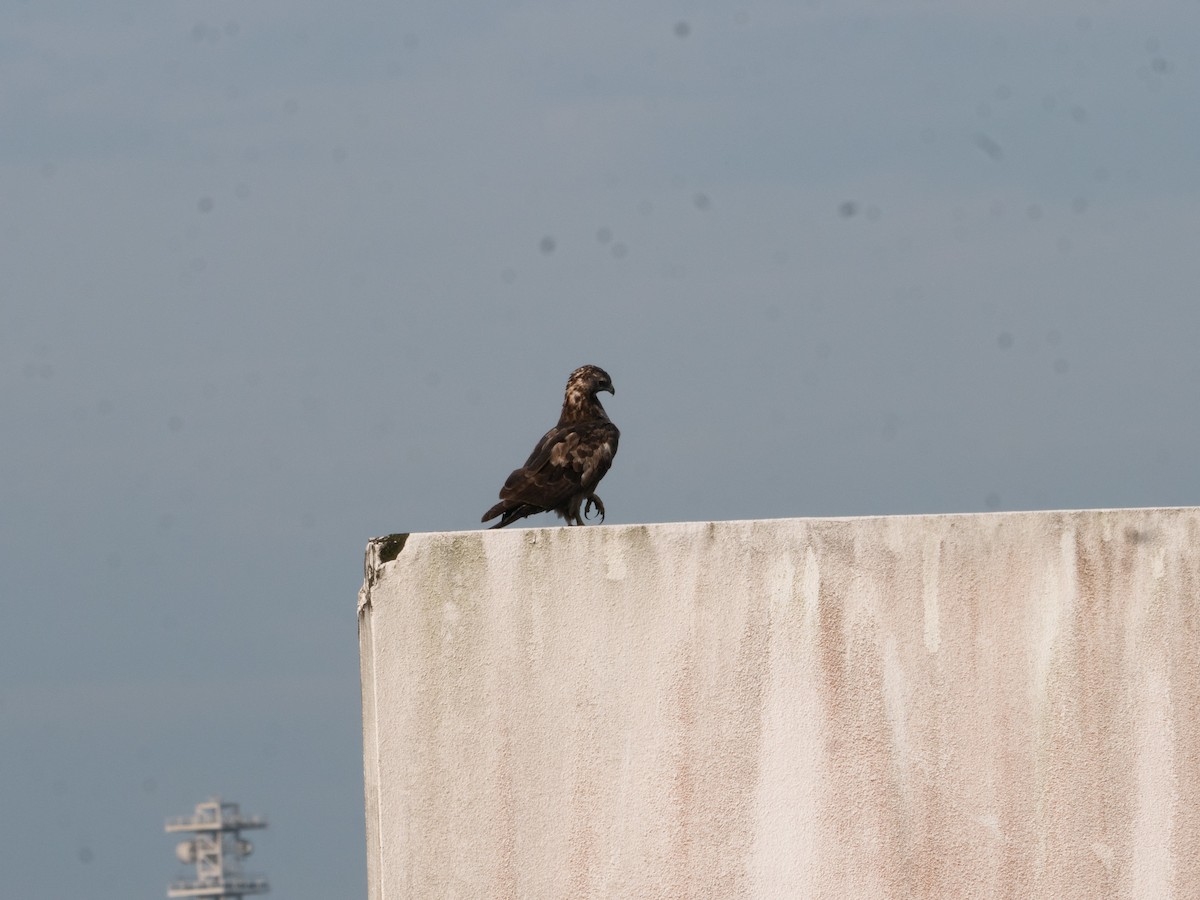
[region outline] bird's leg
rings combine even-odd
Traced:
[[[576,526],[584,524],[580,516],[580,506],[582,501],[581,497],[576,496],[564,507],[560,507],[557,511],[559,516],[563,518],[567,526]]]
[[[600,522],[603,523],[605,519],[605,508],[603,502],[596,494],[592,493],[587,496],[583,512],[585,517],[589,517],[593,506],[600,515]]]

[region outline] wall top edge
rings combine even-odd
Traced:
[[[576,531],[583,533],[592,531],[609,532],[638,529],[671,529],[719,526],[744,527],[752,525],[785,525],[789,523],[864,522],[922,520],[931,522],[954,520],[997,520],[1006,518],[1053,517],[1083,517],[1120,514],[1199,514],[1200,506],[1174,506],[1170,507],[1103,507],[1097,508],[1029,510],[845,516],[780,517],[759,519],[703,520],[633,523],[574,527],[563,525],[512,527],[500,530],[481,528],[452,531],[413,532],[370,538],[367,549],[391,546],[396,538],[447,536],[490,535],[489,540],[504,539],[508,536],[532,532],[549,533]]]

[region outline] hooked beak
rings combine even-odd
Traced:
[[[607,387],[601,388],[602,391],[606,391],[615,396],[615,389],[610,383]]]

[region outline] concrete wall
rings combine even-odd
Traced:
[[[370,898],[913,897],[1192,898],[1200,896],[1200,509],[1164,509],[821,520],[787,520],[422,534],[371,542],[360,611]]]

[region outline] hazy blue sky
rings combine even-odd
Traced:
[[[1200,502],[1200,358],[1200,6],[1194,2],[671,2],[108,2],[10,2],[0,7],[0,861],[6,894],[35,899],[160,897],[178,868],[161,820],[217,792],[273,819],[252,862],[287,900],[365,895],[356,604],[364,542],[383,532],[478,528],[503,479],[556,417],[566,374],[585,361],[607,368],[618,391],[606,404],[624,437],[602,491],[611,523],[1070,507],[1188,505]]]

